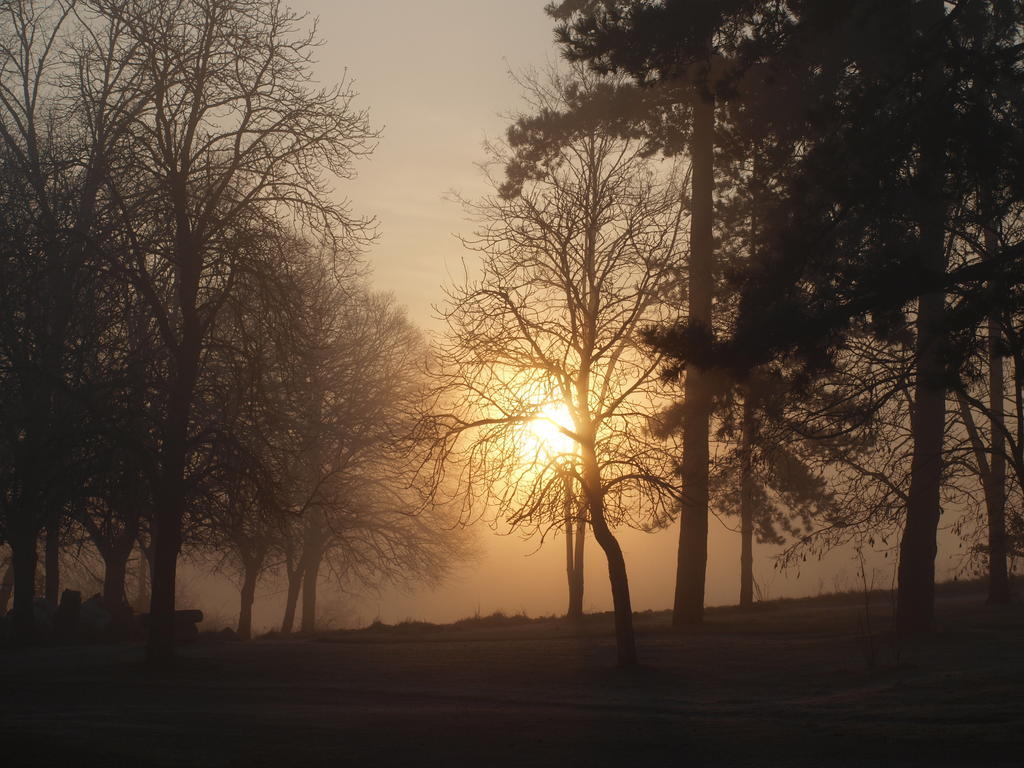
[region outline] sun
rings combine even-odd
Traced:
[[[562,430],[574,431],[573,421],[567,407],[561,403],[549,403],[541,408],[537,416],[526,424],[530,440],[535,445],[530,445],[531,452],[541,452],[554,456],[572,453],[575,447],[575,440]]]

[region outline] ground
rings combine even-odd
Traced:
[[[873,595],[871,621],[866,623],[863,594],[767,603],[747,613],[732,609],[711,610],[703,627],[672,633],[667,612],[637,614],[641,666],[634,670],[616,670],[610,615],[590,616],[581,626],[553,620],[488,617],[443,627],[413,624],[288,639],[268,637],[245,644],[205,640],[183,649],[173,674],[148,672],[140,646],[128,645],[0,651],[0,765],[137,766],[696,766],[1023,765],[1024,761],[1024,606],[988,607],[977,588],[950,586],[940,591],[936,633],[920,640],[896,642],[890,634],[891,606],[887,595]]]

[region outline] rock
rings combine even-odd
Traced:
[[[195,609],[176,610],[174,616],[174,632],[176,641],[185,643],[195,641],[199,635],[197,624],[203,620],[204,616],[201,610]],[[148,630],[150,619],[150,614],[141,614],[139,618],[140,625]]]

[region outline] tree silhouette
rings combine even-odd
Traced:
[[[994,155],[1007,158],[999,173],[1003,210],[1020,187],[1014,135],[1020,114],[1019,8],[1007,3],[964,3],[950,9],[940,1],[903,4],[853,1],[839,4],[755,3],[772,23],[744,25],[736,60],[766,67],[782,108],[750,113],[773,123],[771,135],[791,142],[781,149],[792,158],[760,210],[761,242],[756,259],[740,272],[740,309],[733,331],[714,342],[697,323],[684,323],[663,335],[661,349],[683,368],[693,364],[726,369],[741,377],[761,363],[797,355],[811,370],[828,368],[852,325],[866,318],[884,336],[911,316],[915,334],[912,468],[900,562],[900,628],[908,632],[928,628],[932,615],[937,524],[939,520],[948,386],[959,376],[962,358],[953,342],[962,329],[977,323],[992,302],[987,281],[1013,281],[1021,244],[1009,241],[984,260],[966,256],[978,228],[995,221],[993,206],[976,193],[979,179],[989,178]],[[652,7],[681,15],[688,3],[665,3]]]
[[[680,193],[675,176],[644,160],[640,143],[614,138],[599,122],[580,122],[573,136],[552,143],[547,158],[511,186],[491,176],[497,194],[467,206],[480,228],[464,243],[481,256],[481,277],[451,287],[441,312],[447,328],[435,365],[436,389],[429,421],[439,441],[435,457],[440,478],[455,475],[469,516],[491,507],[513,528],[545,531],[564,525],[567,489],[579,488],[592,532],[607,557],[614,601],[619,664],[635,664],[636,656],[625,561],[611,528],[624,522],[651,529],[668,521],[677,492],[670,478],[672,460],[648,431],[662,397],[656,374],[659,362],[640,351],[640,330],[662,318],[680,234]],[[527,91],[542,121],[581,94],[601,87],[600,80],[576,71],[575,76],[527,81]],[[506,146],[491,145],[492,167],[517,169]],[[529,114],[515,125],[509,136],[538,128]],[[453,461],[458,470],[445,470],[444,461]]]
[[[352,108],[353,94],[347,84],[317,91],[310,86],[309,61],[317,43],[312,33],[301,30],[302,17],[273,0],[233,0],[157,2],[146,0],[98,0],[87,4],[91,30],[107,28],[118,31],[108,46],[94,35],[83,56],[88,63],[81,96],[89,108],[98,112],[109,97],[129,95],[141,106],[133,117],[128,148],[115,175],[106,180],[112,196],[122,203],[122,235],[134,245],[131,260],[113,255],[124,275],[146,300],[168,352],[164,366],[153,536],[152,613],[149,650],[151,660],[160,664],[172,655],[175,573],[189,488],[188,469],[196,438],[194,410],[210,329],[251,253],[245,240],[268,231],[303,225],[333,246],[341,260],[347,258],[367,234],[367,223],[351,216],[344,204],[329,201],[325,172],[344,178],[352,175],[352,160],[369,151],[373,137],[364,112]],[[112,71],[120,74],[109,87],[100,87],[95,80]]]
[[[705,339],[713,338],[718,320],[712,315],[716,276],[722,267],[716,249],[716,186],[721,174],[717,157],[722,132],[718,123],[749,63],[737,50],[752,30],[771,22],[778,11],[774,5],[746,0],[669,2],[566,0],[548,5],[548,12],[559,21],[556,34],[564,55],[571,60],[588,62],[595,70],[628,73],[642,88],[654,90],[644,106],[631,114],[633,132],[639,131],[652,145],[670,155],[688,152],[692,166],[690,205],[690,247],[682,284],[687,296],[685,319],[688,334]],[[681,485],[683,490],[673,623],[677,626],[700,622],[703,617],[707,556],[711,414],[718,381],[705,367],[685,360],[676,368],[683,390]]]

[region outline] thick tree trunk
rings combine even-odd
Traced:
[[[102,538],[98,530],[90,529],[90,534],[104,561],[103,602],[112,615],[124,616],[127,603],[127,581],[128,565],[137,536],[138,530],[137,518],[131,516],[131,513],[119,512],[118,516],[124,523],[124,528],[115,535]]]
[[[588,503],[590,520],[596,540],[606,555],[613,600],[618,665],[622,667],[636,666],[637,654],[627,573],[621,547],[605,521],[603,495],[599,466],[591,444],[583,446],[582,455],[584,492]]]
[[[323,557],[323,529],[322,522],[315,513],[306,532],[303,554],[304,569],[302,582],[302,608],[301,631],[308,634],[316,630],[316,613],[317,591],[319,567]]]
[[[60,568],[59,564],[60,542],[60,517],[56,510],[51,509],[47,515],[45,543],[45,564],[44,568],[45,580],[44,594],[46,599],[55,609],[58,605],[60,592]]]
[[[929,630],[934,616],[934,576],[943,464],[946,393],[943,355],[945,343],[945,293],[938,291],[920,296],[918,304],[914,411],[912,417],[913,450],[910,489],[898,571],[897,626],[902,633],[915,633]],[[921,160],[916,186],[923,203],[920,223],[922,252],[926,261],[921,267],[938,283],[946,270],[944,184],[945,151],[944,140],[939,128],[944,114],[942,89],[944,77],[941,60],[931,65],[926,80],[926,96],[931,102],[927,110],[934,118],[922,140]],[[929,18],[923,19],[926,29],[933,32],[941,26],[945,13],[943,0],[925,0]]]
[[[172,497],[157,504],[154,531],[154,559],[151,577],[151,590],[147,660],[155,666],[167,666],[174,658],[174,620],[177,558],[180,550],[181,528],[181,510]]]
[[[303,579],[304,566],[300,563],[294,572],[288,572],[288,580],[285,609],[281,627],[281,634],[290,634],[293,630],[295,617]]]
[[[37,564],[37,532],[30,526],[19,526],[12,530],[10,543],[13,555],[14,585],[14,596],[12,616],[13,626],[13,639],[15,644],[23,646],[31,645],[35,639],[33,601],[35,594],[35,587]]]
[[[178,302],[182,317],[181,345],[177,357],[179,367],[171,383],[161,455],[160,493],[156,501],[154,512],[153,548],[154,552],[151,573],[151,603],[147,658],[152,665],[168,666],[174,657],[176,566],[182,543],[182,525],[186,495],[186,470],[189,428],[201,353],[201,328],[196,308],[201,260],[187,233],[188,224],[179,221],[176,248],[179,262],[177,280]]]
[[[128,561],[131,551],[129,543],[129,547],[119,546],[112,546],[104,554],[104,565],[103,600],[105,605],[112,615],[119,614],[125,605],[126,579]]]
[[[186,446],[192,391],[195,379],[194,375],[186,382],[179,382],[168,411],[167,438],[162,452],[163,468],[161,487],[154,509],[153,558],[151,573],[151,592],[147,657],[150,663],[157,666],[168,666],[174,658],[174,620],[177,559],[180,551],[185,495],[185,468]]]
[[[753,602],[753,479],[753,445],[755,437],[754,432],[756,428],[750,387],[744,391],[743,413],[742,420],[740,513],[741,521],[740,593],[739,604],[744,608],[752,606]]]
[[[180,342],[174,356],[176,367],[168,379],[168,403],[163,428],[163,443],[160,453],[161,473],[155,507],[152,544],[154,553],[151,571],[151,604],[147,656],[149,663],[156,666],[169,666],[174,656],[176,566],[182,543],[182,527],[186,495],[186,469],[189,446],[188,441],[195,390],[201,360],[203,329],[197,309],[199,286],[203,263],[202,251],[192,232],[188,212],[188,192],[182,176],[178,175],[173,180],[171,192],[175,231],[174,245],[176,302],[180,315]]]
[[[708,512],[709,432],[711,393],[707,374],[691,364],[687,367],[684,387],[683,456],[681,471],[682,493],[680,530],[673,623],[676,627],[702,621],[703,615],[707,557]],[[710,96],[697,94],[694,100],[692,149],[692,209],[689,272],[689,318],[691,325],[703,327],[710,333],[713,284],[713,269],[714,101]]]
[[[249,640],[252,636],[252,614],[260,567],[254,563],[246,563],[240,595],[240,611],[237,630],[238,637],[243,640]]]
[[[945,389],[941,383],[944,371],[940,355],[942,336],[941,325],[944,315],[945,294],[934,294],[921,298],[918,321],[917,380],[915,387],[915,408],[912,420],[913,448],[910,490],[906,521],[900,552],[897,619],[898,629],[907,633],[925,632],[930,628],[934,612],[934,563],[937,551],[937,530],[940,514],[940,496],[943,462],[943,444],[945,428]]]

